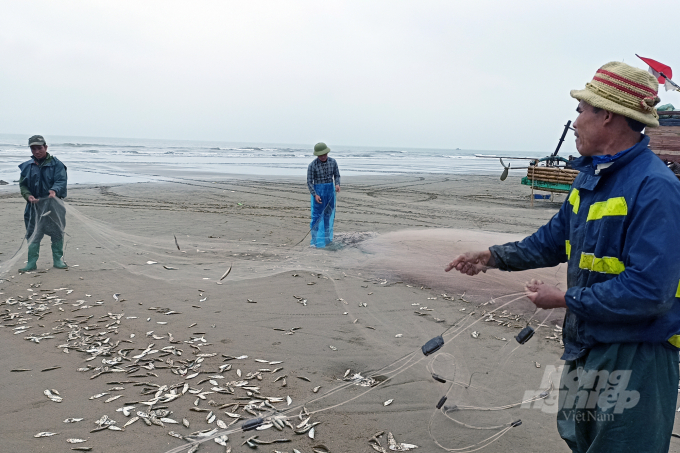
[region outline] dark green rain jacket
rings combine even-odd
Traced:
[[[19,184],[22,196],[27,200],[24,216],[27,231],[33,231],[33,220],[31,217],[30,203],[28,203],[28,198],[31,194],[36,198],[42,199],[49,197],[49,190],[54,190],[58,198],[62,199],[67,196],[67,167],[59,160],[48,153],[45,160],[41,164],[37,164],[34,158],[19,165],[21,171],[20,182]]]

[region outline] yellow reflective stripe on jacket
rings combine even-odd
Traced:
[[[625,270],[625,265],[618,259],[614,257],[605,257],[599,258],[590,253],[582,253],[579,264],[579,268],[601,273],[618,275]]]
[[[675,295],[676,298],[680,298],[680,281]]]
[[[576,215],[578,213],[580,202],[580,197],[578,189],[572,189],[572,191],[569,196],[568,200],[569,202],[573,207],[573,211]]]
[[[618,197],[614,198],[611,198],[605,201],[595,203],[590,206],[587,218],[587,221],[596,220],[600,219],[606,216],[624,216],[628,213],[626,201],[624,197]]]
[[[675,335],[671,337],[668,340],[669,343],[678,348],[680,348],[680,335]]]
[[[569,259],[570,259],[571,251],[571,245],[569,240],[566,240],[565,242],[566,254],[568,258]],[[680,288],[679,286],[679,290],[680,292]]]

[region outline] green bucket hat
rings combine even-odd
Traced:
[[[328,153],[332,150],[329,149],[326,144],[322,142],[318,142],[314,147],[314,153],[312,153],[316,156],[320,156]]]

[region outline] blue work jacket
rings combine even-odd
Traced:
[[[649,138],[645,135],[641,141],[614,161],[594,166],[592,157],[582,157],[573,161],[572,167],[580,171],[572,186],[572,190],[557,214],[534,234],[521,241],[490,247],[499,269],[513,271],[554,266],[568,262],[566,301],[567,309],[563,326],[564,360],[574,360],[585,355],[590,348],[599,343],[616,343],[637,342],[660,343],[670,348],[680,349],[680,181],[648,147]]]

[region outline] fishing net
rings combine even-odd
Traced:
[[[519,328],[533,322],[537,332],[552,332],[561,315],[559,310],[537,311],[523,295],[524,281],[534,278],[565,288],[566,267],[519,273],[505,273],[493,270],[475,277],[443,272],[445,265],[460,253],[522,238],[515,235],[448,229],[407,230],[383,234],[364,232],[332,233],[334,198],[331,190],[323,195],[324,207],[332,206],[330,222],[317,210],[317,234],[312,236],[317,248],[302,245],[246,242],[233,238],[215,239],[171,232],[157,237],[144,234],[144,226],[121,227],[117,219],[100,220],[61,200],[50,199],[29,207],[32,229],[28,239],[14,257],[0,264],[0,279],[14,273],[26,254],[26,244],[46,236],[67,238],[64,257],[71,268],[95,271],[101,285],[115,288],[115,302],[135,296],[140,305],[151,298],[155,310],[187,311],[200,301],[171,303],[186,288],[198,289],[200,297],[220,299],[219,311],[191,315],[207,324],[219,322],[223,317],[248,326],[256,340],[238,345],[252,357],[271,355],[271,345],[282,343],[282,338],[305,338],[305,350],[283,344],[278,351],[297,373],[315,373],[313,364],[324,364],[326,373],[335,377],[317,393],[294,394],[296,403],[273,410],[270,406],[257,409],[261,418],[282,417],[299,424],[298,413],[304,408],[311,416],[360,417],[368,424],[379,406],[386,424],[408,417],[421,437],[405,440],[423,444],[426,432],[434,444],[447,451],[472,452],[495,443],[510,451],[506,435],[520,417],[527,390],[548,391],[548,386],[539,387],[546,366],[559,363],[556,355],[539,370],[536,354],[548,354],[537,340],[520,346],[514,339],[515,330],[494,338],[487,323],[508,322]],[[281,294],[277,285],[286,279],[304,279],[309,287],[323,285],[324,291],[314,299],[302,290],[294,294]],[[234,426],[202,437],[186,437],[191,442],[168,451],[179,452],[224,434],[241,432]],[[434,354],[425,357],[419,347],[436,335],[442,335],[444,345]],[[143,291],[148,278],[163,283],[160,295]],[[377,291],[394,291],[395,298],[375,303],[370,296]],[[266,282],[248,299],[246,283],[254,278]],[[321,332],[314,332],[313,319],[329,320]],[[215,371],[222,363],[219,357],[205,359]],[[41,256],[36,273],[46,272],[47,261]],[[526,387],[509,387],[508,379],[527,382]],[[410,412],[390,411],[397,403],[385,403],[398,397],[398,405]],[[124,332],[144,337],[140,327]],[[332,238],[340,247],[323,249]],[[438,409],[434,407],[444,395],[447,401]],[[404,287],[413,293],[403,300]],[[234,351],[234,343],[222,343]],[[111,349],[105,343],[96,350]],[[435,381],[433,374],[447,382]]]

